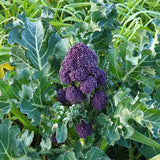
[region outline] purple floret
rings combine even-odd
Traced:
[[[61,81],[65,84],[70,84],[71,82],[71,80],[69,76],[69,72],[66,70],[62,68],[59,73],[59,74]]]
[[[102,70],[98,68],[94,68],[92,71],[92,73],[91,73],[97,81],[97,83],[98,87],[103,86],[106,84],[106,73]]]
[[[59,89],[57,96],[58,101],[62,103],[62,105],[69,106],[70,104],[70,103],[66,98],[66,93],[67,89]]]
[[[75,87],[76,86],[72,86],[68,88],[66,92],[66,99],[72,104],[74,104],[81,103],[81,102],[83,99],[82,93],[80,89]]]
[[[106,107],[107,97],[104,92],[103,93],[100,89],[99,91],[96,91],[93,96],[92,101],[92,105],[95,110],[100,110]]]
[[[88,76],[88,77],[85,81],[81,82],[80,86],[80,90],[81,90],[83,94],[88,94],[92,92],[97,86],[97,82],[92,76]]]
[[[92,133],[92,127],[91,123],[85,123],[84,119],[83,121],[82,119],[81,123],[76,126],[76,131],[77,131],[80,138],[85,138],[86,136],[90,136]]]
[[[76,64],[77,60],[68,56],[66,56],[62,62],[61,67],[62,65],[62,69],[63,68],[69,72],[73,70],[77,69],[77,68]]]
[[[78,70],[74,70],[69,74],[70,76],[71,81],[76,81],[80,82],[85,80],[86,79],[88,75],[84,69],[76,69]]]

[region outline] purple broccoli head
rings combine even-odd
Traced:
[[[99,91],[96,91],[93,96],[92,101],[92,105],[95,110],[100,110],[106,107],[107,97],[104,92],[103,93],[100,89]]]
[[[88,46],[84,45],[81,41],[80,43],[78,43],[71,48],[67,53],[66,58],[67,56],[70,60],[74,60],[77,69],[80,68],[87,68],[85,67],[90,66],[95,67],[97,64],[97,56],[95,52],[91,50]]]
[[[92,127],[91,123],[85,123],[84,119],[83,121],[82,119],[81,123],[76,126],[76,131],[77,131],[80,138],[85,138],[86,136],[90,136],[92,133]]]
[[[69,71],[65,70],[66,69],[61,69],[59,73],[60,78],[63,83],[66,84],[70,84],[71,82],[69,75]]]
[[[91,69],[96,67],[97,65],[97,57],[96,53],[92,51],[89,47],[80,42],[75,45],[67,52],[66,56],[62,62],[62,67],[59,73],[60,78],[63,83],[67,84],[71,84],[71,82],[76,81],[81,82],[81,81],[85,80],[88,75],[88,70],[92,70]]]
[[[83,100],[83,96],[81,90],[80,89],[75,87],[76,86],[72,86],[68,88],[66,92],[66,99],[72,104],[82,103],[80,102]]]
[[[86,79],[88,75],[84,69],[76,69],[78,70],[74,70],[69,74],[70,76],[71,81],[76,81],[80,82],[85,80]]]
[[[71,58],[68,56],[66,56],[62,62],[61,66],[63,66],[61,67],[68,71],[71,71],[77,69],[76,63],[76,59]]]
[[[92,92],[97,86],[97,82],[92,76],[88,76],[88,77],[85,81],[81,82],[80,86],[80,90],[81,90],[83,94],[88,94]]]
[[[67,89],[59,89],[57,96],[58,101],[62,103],[62,105],[68,106],[69,104],[70,106],[70,102],[66,99],[66,93]]]
[[[98,87],[103,86],[106,84],[106,73],[102,70],[96,67],[96,68],[93,69],[91,74],[92,74],[97,81],[97,83]]]

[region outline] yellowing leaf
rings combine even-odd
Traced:
[[[0,79],[4,77],[4,72],[3,65],[0,65]]]
[[[11,66],[7,63],[3,63],[5,64],[1,64],[0,67],[0,79],[4,77],[5,73],[4,69],[8,70],[11,71],[9,70],[14,70],[14,67]]]

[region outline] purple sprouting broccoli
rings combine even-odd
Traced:
[[[97,81],[97,83],[98,87],[103,86],[106,84],[106,73],[102,70],[96,67],[96,68],[93,69],[91,74],[92,74]]]
[[[70,104],[70,103],[66,98],[66,93],[67,89],[59,89],[57,96],[58,101],[62,103],[62,105],[69,106]]]
[[[72,86],[68,88],[66,92],[66,99],[72,104],[82,103],[80,102],[83,100],[83,96],[81,90],[78,88],[74,86]]]
[[[84,119],[83,121],[82,119],[81,123],[76,126],[76,131],[77,131],[80,138],[86,138],[86,136],[90,136],[92,133],[92,127],[91,123],[85,123]]]
[[[97,82],[92,76],[88,76],[88,78],[84,81],[81,82],[80,86],[80,90],[81,90],[83,94],[88,94],[92,92],[97,86]]]
[[[75,45],[67,52],[66,56],[62,62],[62,67],[59,73],[60,78],[63,83],[68,84],[72,84],[72,82],[76,81],[80,82],[85,80],[87,77],[89,73],[88,70],[91,70],[97,66],[97,56],[95,52],[93,51],[87,46],[80,42]]]
[[[104,92],[103,92],[100,90],[99,90],[95,92],[92,99],[92,105],[95,110],[100,110],[106,107],[107,97]]]
[[[69,76],[69,71],[65,70],[66,69],[61,69],[59,73],[59,74],[61,81],[65,84],[70,84],[71,82],[71,80]]]
[[[87,77],[88,75],[86,71],[84,70],[86,69],[79,69],[71,71],[71,73],[69,74],[71,81],[75,81],[79,82],[84,81]]]
[[[60,94],[60,96],[59,97],[66,97],[66,99],[64,98],[64,100],[60,100],[61,98],[58,99],[62,104],[66,104],[66,100],[70,102],[72,104],[82,103],[81,102],[83,98],[83,94],[88,94],[87,96],[98,87],[104,86],[106,82],[106,73],[102,70],[98,68],[97,67],[97,56],[95,52],[93,51],[87,46],[80,42],[75,45],[67,52],[66,56],[62,62],[61,69],[59,73],[60,78],[63,83],[65,84],[69,84],[72,86],[67,89],[66,94]],[[102,109],[104,105],[105,104],[102,104]],[[98,107],[93,107],[96,108]]]

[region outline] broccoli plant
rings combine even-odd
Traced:
[[[59,102],[60,102],[64,105],[75,104],[81,103],[84,109],[88,110],[88,112],[90,112],[90,108],[88,107],[91,99],[92,103],[91,102],[92,108],[92,109],[99,110],[100,110],[106,107],[107,97],[105,93],[101,90],[105,86],[106,80],[106,73],[102,70],[97,67],[97,56],[95,52],[93,51],[87,46],[81,42],[75,45],[67,52],[66,56],[62,62],[61,68],[59,74],[61,80],[64,84],[68,84],[69,86],[68,88],[60,89],[58,92],[57,98]],[[77,124],[76,129],[78,133],[80,138],[84,138],[92,133],[92,128],[91,123],[85,123],[83,119],[80,124]]]
[[[105,0],[92,0],[86,5],[91,7],[89,15],[84,22],[73,22],[69,24],[63,23],[55,29],[52,25],[59,22],[52,22],[53,16],[52,10],[45,8],[40,17],[36,16],[36,19],[27,18],[25,12],[18,15],[17,19],[12,19],[7,23],[5,27],[9,33],[8,42],[12,47],[10,55],[10,65],[14,66],[14,70],[6,73],[3,79],[0,79],[0,156],[4,159],[32,159],[61,160],[65,159],[80,160],[95,160],[100,159],[109,160],[108,154],[114,160],[113,153],[116,147],[122,146],[128,148],[134,145],[135,150],[142,153],[145,157],[150,158],[159,153],[160,149],[159,139],[160,135],[159,129],[160,109],[159,111],[160,101],[160,60],[159,52],[160,44],[160,37],[158,30],[154,36],[147,31],[140,35],[141,41],[140,47],[137,43],[125,42],[114,48],[112,42],[112,31],[116,29],[118,24],[116,18],[117,17],[116,6]],[[63,10],[57,9],[55,15],[62,18],[65,11],[72,8],[67,5]],[[158,29],[160,20],[156,19],[153,23]],[[72,7],[77,7],[79,4],[71,4]],[[67,21],[73,20],[66,17]],[[147,149],[151,154],[147,155]],[[61,6],[61,1],[57,6]],[[83,6],[87,4],[79,3]],[[67,14],[71,14],[70,10]],[[75,15],[79,15],[78,11]]]

